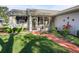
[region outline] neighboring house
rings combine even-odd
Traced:
[[[9,14],[9,23],[10,25],[14,24],[14,25],[19,27],[19,25],[23,24],[23,27],[30,31],[48,31],[52,28],[51,27],[53,23],[57,29],[58,31],[59,29],[59,31],[63,29],[63,25],[67,24],[68,22],[72,27],[70,29],[70,33],[76,35],[78,30],[79,30],[79,6],[77,6],[64,10],[60,11],[54,10],[48,10],[34,9],[21,10],[17,10],[13,9],[14,10],[9,11],[8,16]]]

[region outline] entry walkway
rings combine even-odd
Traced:
[[[41,36],[45,36],[51,40],[53,41],[66,48],[71,52],[74,53],[79,53],[79,47],[78,47],[75,45],[65,40],[60,39],[62,38],[57,38],[55,35],[51,34],[41,34]],[[32,32],[33,34],[40,35],[40,33],[38,32]]]

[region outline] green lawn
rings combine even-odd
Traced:
[[[17,34],[19,35],[15,35],[14,38],[14,43],[12,49],[13,49],[12,52],[16,52],[17,54],[17,52],[26,53],[59,53],[70,52],[65,48],[50,40],[45,37],[33,35],[34,34],[25,34],[27,35],[23,34],[25,35],[21,34]],[[2,39],[4,42],[4,43],[8,42],[9,35],[5,35],[4,37],[4,35],[0,35],[0,39],[1,37]],[[0,51],[2,49],[0,45]],[[8,50],[8,47],[4,47],[7,48]],[[10,48],[11,48],[11,47],[10,46]]]
[[[79,38],[72,35],[66,35],[65,38],[69,41],[73,43],[74,43],[74,44],[79,46]]]
[[[72,43],[78,46],[79,46],[79,37],[73,36],[75,35],[66,34],[66,36],[63,32],[59,32],[55,34],[57,37],[62,37]],[[62,33],[62,34],[61,35],[61,33]],[[58,35],[60,36],[57,36]]]

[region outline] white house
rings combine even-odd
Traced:
[[[56,26],[59,31],[63,29],[63,25],[67,24],[68,22],[71,26],[70,31],[70,33],[76,35],[78,30],[79,30],[79,6],[77,6],[64,10],[60,11],[54,10],[48,10],[34,9],[20,10],[14,10],[14,9],[10,11],[9,10],[8,16],[9,14],[9,21],[10,19],[9,23],[10,25],[15,24],[18,26],[22,24],[24,25],[22,26],[30,31],[35,31],[33,30],[37,31],[41,31],[39,30],[46,31],[47,31],[51,29],[52,23],[55,24],[55,28]]]
[[[9,14],[9,24],[11,25],[15,25],[19,27],[19,25],[23,25],[23,27],[30,31],[48,31],[50,28],[50,23],[53,18],[52,16],[56,15],[58,12],[58,11],[51,10],[47,10],[35,9],[19,10],[12,9],[14,10],[9,11],[8,16]]]

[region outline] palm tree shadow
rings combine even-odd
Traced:
[[[14,34],[10,34],[8,41],[5,45],[5,51],[3,52],[8,53],[12,53],[13,49],[14,39]]]
[[[36,40],[33,40],[31,41],[24,46],[24,48],[19,52],[22,53],[32,53],[32,46],[35,41]]]
[[[40,49],[39,48],[39,53],[45,53],[54,52],[51,50],[53,49],[48,46],[40,44],[40,45],[37,45],[34,43],[39,42],[40,43],[40,40],[31,40],[30,42],[26,44],[24,48],[19,52],[22,53],[33,53],[32,47],[34,46],[38,46]]]
[[[4,43],[4,42],[0,37],[0,45],[2,46],[2,50],[0,52],[5,53],[12,53],[13,49],[14,41],[14,36],[18,34],[20,31],[21,33],[22,26],[20,29],[16,29],[18,30],[16,34],[15,32],[16,28],[14,28],[12,33],[9,33],[9,35],[8,42]]]
[[[4,43],[4,42],[0,37],[0,45],[2,46],[2,50],[0,52],[3,53],[12,53],[14,41],[14,34],[10,34],[8,40],[8,42]]]
[[[4,45],[4,40],[3,42],[2,38],[0,38],[0,44],[2,48],[2,50],[0,52],[2,53],[4,50],[5,46]]]

